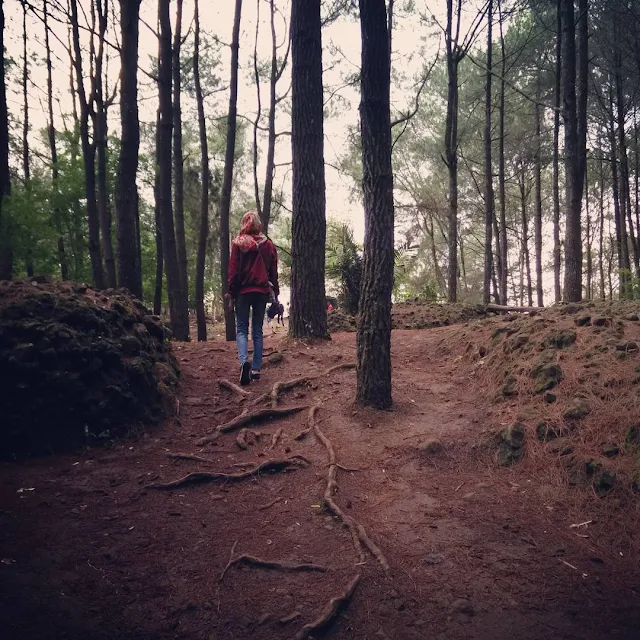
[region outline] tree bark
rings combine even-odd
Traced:
[[[194,15],[194,46],[193,69],[198,118],[201,158],[201,179],[200,218],[196,264],[195,289],[197,324],[197,335],[199,341],[207,341],[206,315],[204,305],[204,285],[207,241],[209,232],[209,184],[210,178],[206,124],[204,109],[204,100],[200,77],[200,25],[199,0],[195,0]]]
[[[492,42],[493,0],[489,0],[487,12],[487,67],[485,85],[485,119],[484,140],[485,162],[485,239],[484,262],[483,301],[486,305],[490,302],[491,288],[491,278],[493,269],[492,248],[493,223],[494,219],[494,198],[492,164]]]
[[[557,9],[556,49],[555,72],[554,105],[553,152],[553,251],[554,277],[554,294],[555,302],[559,303],[562,298],[561,283],[561,258],[560,235],[560,210],[559,161],[559,139],[562,89],[561,85],[562,71],[562,0],[557,0]]]
[[[268,121],[268,139],[265,182],[263,202],[263,212],[262,217],[264,232],[268,233],[271,216],[272,199],[275,164],[275,154],[276,134],[275,127],[276,107],[277,103],[276,98],[276,89],[277,83],[286,65],[286,56],[280,68],[278,68],[277,55],[277,46],[275,24],[275,7],[274,0],[270,0],[270,24],[272,44],[272,52],[270,76],[269,108]]]
[[[257,213],[262,219],[262,211],[258,175],[258,133],[262,112],[260,77],[258,65],[258,47],[260,20],[260,7],[262,0],[256,0],[256,25],[254,43],[253,62],[254,80],[256,87],[257,106],[256,113],[256,117],[253,124],[253,169],[254,189]],[[263,222],[263,230],[264,228],[264,220]]]
[[[230,92],[227,122],[227,133],[223,183],[221,192],[220,211],[220,253],[221,275],[221,291],[223,300],[228,291],[228,276],[230,252],[230,213],[233,179],[237,110],[238,74],[239,40],[242,0],[235,0],[235,6],[231,50]],[[235,317],[232,309],[225,304],[225,325],[226,341],[235,341]]]
[[[137,90],[137,81],[139,46],[139,18],[140,0],[120,0],[121,18],[121,44],[120,111],[122,134],[115,189],[117,262],[117,278],[120,286],[128,289],[134,295],[142,299],[142,274],[136,239],[136,227],[139,216],[136,177],[138,166],[138,156],[140,140]]]
[[[69,280],[68,258],[66,253],[64,236],[62,226],[61,212],[58,204],[59,182],[59,173],[55,124],[53,106],[53,91],[52,64],[48,18],[48,0],[43,0],[43,15],[45,35],[45,42],[47,77],[47,97],[48,117],[47,136],[51,158],[52,188],[55,199],[52,209],[53,221],[58,235],[57,248],[62,280]]]
[[[605,282],[604,259],[604,179],[603,153],[601,148],[599,151],[599,234],[599,247],[598,262],[600,281],[600,296],[603,301],[606,297]]]
[[[535,132],[536,141],[535,146],[534,170],[535,172],[535,203],[534,226],[534,233],[536,269],[536,289],[537,303],[539,307],[543,307],[543,292],[542,247],[543,243],[542,234],[542,183],[541,150],[542,146],[541,125],[540,102],[540,72],[538,71],[536,82],[536,102],[534,106]]]
[[[519,181],[519,185],[521,204],[521,213],[522,235],[521,245],[522,255],[522,261],[526,271],[526,278],[527,298],[529,307],[533,305],[533,297],[529,243],[528,221],[527,206],[528,193],[526,189],[526,179],[524,166],[520,169]]]
[[[499,276],[499,286],[502,304],[506,305],[508,300],[507,278],[508,274],[508,249],[506,215],[505,152],[505,91],[506,57],[503,27],[503,18],[501,8],[501,0],[498,0],[501,53],[501,68],[499,110],[499,170],[498,168],[500,215],[500,230],[501,270]]]
[[[189,289],[188,284],[188,269],[186,243],[184,211],[184,169],[181,98],[182,86],[181,55],[183,0],[176,0],[176,25],[175,29],[172,62],[173,92],[173,116],[174,120],[173,135],[174,200],[174,206],[175,230],[179,271],[181,282],[181,290],[186,299],[184,303],[188,308]]]
[[[457,149],[458,117],[458,72],[459,60],[456,40],[453,34],[453,0],[447,0],[447,23],[445,36],[446,48],[447,80],[447,109],[445,129],[445,159],[448,171],[449,192],[448,247],[448,301],[454,304],[457,300],[458,262],[457,258],[458,242],[458,171],[457,167],[458,159]],[[461,17],[458,13],[458,23]]]
[[[320,0],[293,0],[291,18],[292,60],[292,199],[293,205],[291,254],[292,258],[289,333],[293,338],[328,338],[325,286],[325,251],[326,229],[324,155],[323,116],[322,53]]]
[[[156,270],[155,275],[154,298],[153,308],[155,315],[160,315],[162,310],[163,283],[164,269],[161,208],[160,201],[160,174],[157,161],[156,164],[154,182],[154,187],[155,205],[154,209],[155,219]],[[158,111],[156,118],[156,149],[159,149],[160,125],[160,116]]]
[[[13,256],[12,225],[5,209],[5,197],[10,195],[11,189],[9,162],[9,140],[8,119],[6,95],[6,86],[4,44],[4,17],[3,0],[0,0],[0,280],[11,280],[13,272]]]
[[[23,165],[24,186],[27,193],[31,192],[30,161],[30,151],[28,135],[30,126],[29,115],[29,104],[28,87],[29,79],[28,46],[27,15],[28,6],[25,0],[21,0],[23,15],[22,28],[23,52],[22,85],[23,103],[22,157]],[[34,239],[29,228],[26,228],[27,240],[25,248],[25,265],[27,277],[34,277],[34,260],[33,251]]]
[[[90,136],[89,121],[91,113],[95,106],[95,72],[90,79],[90,88],[88,94],[85,90],[77,4],[77,0],[70,0],[73,49],[72,57],[76,79],[76,91],[80,106],[79,112],[81,144],[83,157],[85,178],[85,194],[87,202],[88,236],[89,253],[91,262],[93,283],[96,288],[103,289],[105,283],[100,241],[100,227],[96,193],[96,147]]]
[[[580,157],[580,133],[578,123],[576,85],[576,44],[573,0],[562,0],[562,26],[563,30],[562,49],[562,83],[564,114],[565,191],[566,211],[564,301],[569,302],[579,302],[582,298],[582,245],[581,230],[582,168]]]
[[[172,58],[171,25],[169,11],[169,0],[158,0],[159,36],[159,62],[158,77],[159,111],[160,117],[157,156],[159,175],[159,202],[162,225],[163,254],[164,258],[172,330],[176,340],[189,340],[189,320],[187,302],[180,275],[173,218],[171,193],[172,181],[171,162],[173,118],[172,89]]]
[[[392,406],[391,365],[391,302],[394,266],[394,210],[391,153],[390,88],[390,63],[387,18],[384,0],[359,0],[362,43],[361,88],[360,116],[361,120],[364,200],[366,228],[357,338],[357,402],[384,410]]]
[[[97,162],[97,203],[105,267],[105,286],[112,288],[116,288],[116,267],[112,239],[112,221],[108,195],[107,178],[108,113],[109,103],[105,100],[102,74],[105,39],[108,24],[109,8],[109,0],[98,0],[96,6],[98,13],[98,22],[99,48],[96,61],[95,82],[95,108],[92,115]]]
[[[591,212],[589,206],[589,193],[588,170],[588,165],[585,163],[585,174],[584,183],[586,224],[585,222],[586,232],[586,296],[587,300],[592,300],[593,280],[593,266],[592,247],[593,243],[591,223]]]

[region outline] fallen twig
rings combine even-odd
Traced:
[[[147,488],[166,490],[172,489],[191,484],[207,482],[213,482],[221,480],[228,481],[237,481],[256,476],[263,472],[270,471],[283,471],[298,466],[308,466],[309,461],[301,456],[294,456],[284,459],[269,459],[246,471],[234,473],[210,472],[193,472],[175,481],[164,483],[153,483],[147,486]]]
[[[248,397],[252,395],[252,393],[229,381],[225,379],[219,379],[218,384],[221,388],[226,389],[244,398]]]
[[[301,564],[292,564],[283,562],[264,560],[247,554],[243,554],[234,558],[232,556],[220,575],[219,581],[223,580],[226,573],[229,568],[236,564],[245,564],[260,567],[267,569],[271,569],[283,571],[309,571],[326,572],[327,568],[323,566],[319,565],[305,563]]]
[[[196,455],[192,454],[180,453],[172,453],[170,452],[165,455],[169,458],[175,460],[182,460],[195,461],[210,464],[214,464],[216,461]]]
[[[315,632],[325,627],[330,624],[343,606],[350,600],[361,577],[358,573],[351,581],[340,595],[331,599],[325,607],[317,619],[301,628],[299,632],[295,635],[295,640],[306,640]]]
[[[273,449],[277,446],[278,442],[281,437],[283,433],[283,428],[280,428],[273,434],[271,444],[271,449]]]
[[[333,496],[337,490],[336,474],[338,466],[336,459],[335,451],[331,442],[322,431],[315,420],[315,413],[321,408],[317,405],[310,409],[309,416],[309,422],[313,425],[314,433],[327,450],[329,458],[329,469],[326,487],[323,498],[326,508],[341,520],[351,533],[355,548],[358,552],[360,561],[363,562],[365,558],[362,546],[363,544],[377,560],[384,570],[388,572],[390,567],[384,555],[377,545],[371,540],[363,526],[353,518],[343,512],[333,500]]]
[[[570,528],[577,528],[585,526],[592,523],[593,521],[591,520],[576,524],[572,524],[571,523]]]
[[[250,412],[246,410],[228,422],[221,425],[211,434],[203,437],[196,441],[196,445],[201,446],[213,441],[217,439],[221,433],[228,433],[249,424],[256,422],[260,422],[268,419],[282,417],[294,414],[306,409],[308,405],[297,406],[282,408],[274,408],[257,410]]]

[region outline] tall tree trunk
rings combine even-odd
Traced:
[[[540,77],[538,72],[536,83],[536,102],[534,108],[535,130],[536,141],[535,146],[534,173],[535,171],[535,198],[534,231],[536,270],[536,287],[537,305],[543,307],[543,292],[542,247],[542,178],[541,155],[542,142],[541,129],[540,98]]]
[[[94,287],[103,290],[105,283],[100,241],[100,227],[96,194],[96,150],[95,141],[91,140],[89,124],[90,117],[95,105],[95,74],[90,80],[90,87],[88,95],[85,89],[78,15],[77,0],[70,0],[73,49],[73,62],[76,79],[76,90],[80,106],[79,118],[80,122],[80,132],[85,178],[85,192],[88,222],[88,241]]]
[[[323,117],[322,53],[320,0],[293,0],[291,7],[292,69],[292,191],[293,195],[292,238],[291,298],[289,332],[292,337],[299,338],[309,337],[328,338],[325,287],[325,251],[326,229]]]
[[[99,0],[96,5],[98,11],[100,40],[98,58],[99,63],[96,68],[95,83],[95,108],[92,115],[97,161],[97,204],[105,266],[105,282],[107,287],[116,288],[116,269],[112,238],[112,224],[107,185],[107,166],[108,104],[105,100],[103,84],[102,63],[104,52],[104,42],[108,23],[109,9],[109,0]]]
[[[576,48],[574,7],[573,0],[562,0],[562,22],[563,26],[562,53],[562,82],[564,113],[564,145],[566,186],[565,190],[566,206],[565,261],[564,301],[577,303],[582,297],[582,239],[581,234],[582,166],[580,160],[579,140],[580,134],[578,123],[576,87]]]
[[[220,254],[221,276],[221,291],[223,300],[228,291],[228,276],[230,252],[230,213],[233,179],[237,110],[238,72],[239,40],[242,0],[235,0],[235,6],[231,50],[230,92],[227,122],[227,134],[223,182],[220,203]],[[225,323],[226,341],[235,341],[235,317],[232,309],[225,304]]]
[[[162,310],[164,265],[161,209],[160,200],[160,174],[157,161],[156,163],[154,183],[155,208],[154,206],[155,221],[156,266],[154,292],[154,302],[153,304],[154,314],[160,315]],[[156,133],[155,140],[157,149],[159,148],[160,134],[160,115],[158,110],[156,118]]]
[[[621,197],[618,167],[618,153],[615,128],[613,90],[610,85],[609,96],[610,118],[609,129],[610,158],[612,182],[612,195],[614,211],[615,237],[615,251],[618,257],[619,291],[621,298],[626,298],[630,293],[630,265],[626,227],[624,198]]]
[[[638,250],[634,229],[631,206],[629,170],[625,124],[624,93],[622,71],[622,54],[619,43],[620,35],[619,28],[614,28],[614,33],[618,35],[614,40],[614,57],[615,81],[618,142],[620,189],[620,213],[624,219],[625,215],[629,226],[627,235],[631,245],[636,278],[640,269]]]
[[[262,219],[262,210],[259,186],[258,173],[258,133],[262,112],[260,77],[258,65],[258,49],[260,18],[260,7],[262,0],[256,0],[256,25],[254,43],[253,62],[254,80],[256,87],[257,106],[255,119],[253,123],[253,169],[254,189],[257,213]],[[263,222],[263,230],[264,228],[264,220]]]
[[[4,17],[3,0],[0,0],[0,280],[11,280],[13,272],[13,252],[12,225],[5,208],[5,197],[10,195],[11,189],[9,162],[9,140],[8,119],[6,95],[6,87],[4,45]]]
[[[447,86],[447,109],[445,129],[445,159],[448,171],[449,189],[448,252],[448,300],[452,303],[457,302],[458,260],[457,252],[458,248],[458,143],[457,139],[458,129],[458,69],[459,63],[458,44],[453,33],[453,0],[447,0],[447,22],[445,38],[446,44]]]
[[[53,105],[53,93],[52,64],[49,27],[48,0],[43,0],[43,15],[45,35],[45,42],[47,77],[47,96],[48,118],[47,135],[51,157],[52,187],[55,199],[52,209],[53,213],[53,220],[58,236],[57,242],[58,258],[60,266],[62,280],[69,280],[69,270],[62,225],[61,212],[58,204],[59,182],[59,173],[55,125]]]
[[[493,0],[489,0],[487,11],[488,26],[487,31],[487,67],[485,85],[485,119],[484,140],[485,162],[485,238],[484,261],[483,302],[487,305],[490,301],[491,277],[493,269],[492,248],[493,223],[494,219],[494,198],[492,164],[492,44]]]
[[[584,182],[585,186],[584,190],[585,194],[586,232],[586,272],[586,294],[587,300],[592,300],[593,296],[593,261],[592,250],[593,242],[591,222],[591,214],[589,206],[589,193],[588,170],[588,164],[585,164],[585,175]]]
[[[207,242],[209,230],[209,188],[210,176],[208,152],[208,145],[204,107],[204,100],[200,77],[200,25],[199,0],[195,0],[194,15],[194,44],[193,69],[198,118],[201,158],[201,176],[200,220],[196,264],[195,289],[198,341],[207,341],[206,315],[204,305],[204,289],[206,254]]]
[[[137,75],[138,69],[139,33],[139,18],[140,0],[120,0],[121,18],[121,42],[120,111],[122,134],[115,190],[117,261],[117,279],[120,286],[128,289],[134,295],[142,299],[142,279],[140,259],[137,245],[136,232],[139,216],[136,176],[138,167],[138,156],[140,140],[139,127]]]
[[[557,7],[556,54],[555,67],[553,147],[553,253],[554,275],[554,296],[556,304],[562,300],[561,282],[561,257],[560,234],[560,215],[559,152],[559,139],[562,90],[561,86],[562,70],[562,0],[557,0]]]
[[[174,200],[174,206],[175,230],[179,270],[181,281],[181,290],[186,299],[183,304],[188,307],[189,290],[188,283],[188,271],[184,211],[184,169],[181,98],[182,86],[181,54],[182,30],[183,0],[176,0],[176,25],[175,29],[172,62],[173,90],[173,116],[174,120],[173,135]]]
[[[277,45],[275,23],[275,7],[274,0],[270,0],[270,24],[272,44],[272,52],[270,76],[269,108],[268,121],[268,140],[265,183],[264,191],[262,220],[265,233],[268,233],[271,216],[273,184],[275,165],[275,149],[276,139],[275,122],[277,101],[276,100],[276,89],[277,83],[286,65],[286,56],[280,68],[278,68],[277,53]]]
[[[506,58],[505,45],[503,29],[503,19],[501,7],[501,0],[498,0],[501,53],[501,68],[499,110],[499,173],[498,177],[499,183],[500,223],[501,265],[502,269],[499,275],[499,280],[501,299],[503,305],[507,304],[508,295],[507,291],[508,257],[507,227],[506,218],[506,195],[505,162],[505,92]]]
[[[171,24],[169,12],[169,0],[158,0],[159,34],[159,59],[158,82],[160,122],[159,127],[157,157],[159,173],[159,200],[162,229],[163,250],[172,330],[176,340],[189,340],[189,320],[186,294],[183,289],[179,266],[172,209],[172,188],[171,156],[173,120],[172,87],[172,59]]]
[[[362,144],[364,205],[367,222],[366,228],[357,338],[357,402],[384,410],[392,405],[391,364],[391,303],[394,267],[394,210],[391,153],[390,92],[390,63],[387,18],[384,0],[359,0],[362,43],[361,100],[360,108]]]
[[[533,306],[533,295],[531,271],[530,253],[529,248],[529,239],[527,205],[528,194],[526,188],[525,170],[523,166],[520,171],[519,180],[519,185],[521,204],[522,243],[522,261],[526,271],[527,300],[529,306]]]
[[[30,152],[28,135],[30,126],[29,121],[29,108],[28,85],[29,80],[28,47],[27,14],[28,6],[25,0],[21,0],[23,15],[23,28],[22,32],[23,46],[23,61],[22,76],[23,110],[22,153],[24,184],[26,193],[31,192],[30,163]],[[27,240],[25,250],[25,264],[27,277],[34,277],[34,264],[33,249],[34,241],[30,229],[26,228]]]
[[[606,296],[605,285],[604,258],[604,179],[603,152],[600,148],[598,153],[599,159],[599,248],[598,261],[600,281],[600,296],[603,301]]]

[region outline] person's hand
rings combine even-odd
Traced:
[[[231,294],[230,293],[226,293],[224,297],[225,306],[230,311],[228,312],[233,312],[234,308],[234,300]]]

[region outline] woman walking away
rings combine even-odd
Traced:
[[[262,364],[263,342],[263,322],[266,306],[270,298],[276,301],[279,294],[277,266],[277,253],[272,241],[262,233],[262,225],[259,215],[252,210],[243,215],[240,234],[233,241],[229,267],[228,296],[234,300],[237,322],[237,348],[241,367],[240,384],[246,386],[253,380],[259,380]],[[252,312],[253,362],[249,363],[248,346],[248,332],[250,308]]]

